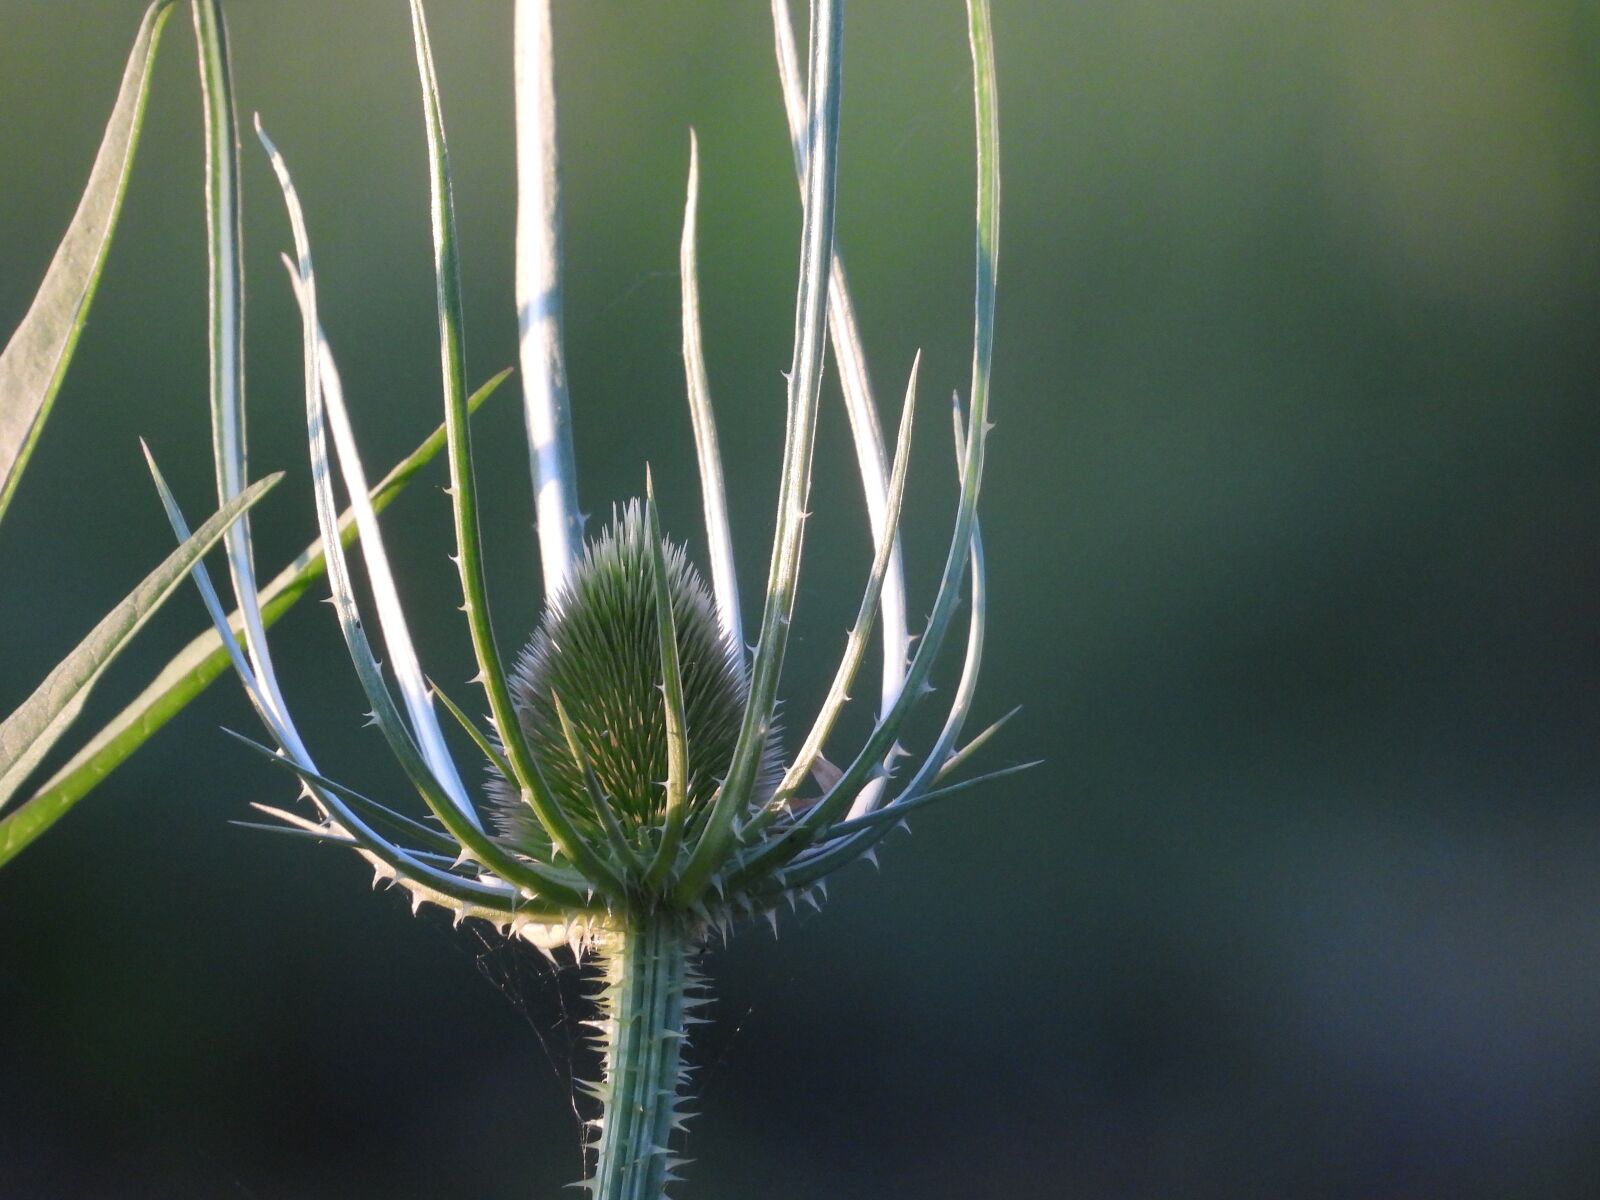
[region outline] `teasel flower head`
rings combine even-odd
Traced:
[[[235,641],[209,579],[196,577],[273,744],[250,744],[299,779],[312,811],[263,807],[289,833],[350,848],[420,905],[490,922],[547,950],[562,944],[604,955],[601,1105],[592,1188],[599,1196],[654,1196],[672,1176],[680,1043],[695,997],[692,957],[707,935],[804,899],[818,901],[828,875],[866,856],[915,809],[976,783],[958,774],[1001,722],[963,741],[978,679],[988,602],[977,507],[987,447],[999,198],[992,52],[986,0],[967,3],[976,82],[978,175],[975,335],[969,395],[953,404],[959,491],[944,566],[923,627],[912,641],[899,542],[917,396],[917,363],[912,363],[892,452],[882,435],[834,234],[842,0],[814,0],[803,76],[785,0],[772,0],[778,57],[804,209],[799,281],[775,528],[758,626],[746,633],[701,339],[695,255],[698,157],[693,135],[682,247],[683,349],[707,533],[709,582],[662,530],[653,488],[620,506],[594,540],[582,545],[560,333],[559,210],[548,0],[520,0],[517,7],[519,232],[517,265],[524,393],[547,609],[520,653],[505,654],[490,622],[472,452],[449,158],[424,13],[411,4],[427,131],[442,371],[456,562],[486,716],[479,720],[425,677],[408,631],[319,308],[308,232],[284,159],[255,122],[286,201],[296,252],[286,262],[302,316],[306,418],[317,509],[335,610],[373,721],[427,812],[373,798],[322,773],[282,697],[256,604],[247,530],[228,544],[243,637]],[[830,338],[852,429],[875,551],[826,697],[809,719],[778,727],[779,685],[800,590],[820,381]],[[931,676],[966,600],[966,650],[937,735],[914,755],[899,742],[908,714],[932,695]],[[875,628],[882,648],[878,715],[862,743],[841,752],[834,727],[862,670]],[[219,486],[226,496],[242,476],[242,388],[224,372],[214,382]],[[359,609],[335,491],[347,492],[387,672]],[[237,155],[230,108],[208,107],[214,180]],[[236,220],[212,220],[212,266],[237,262]],[[439,709],[459,724],[482,761],[463,770],[448,747]],[[237,346],[236,306],[213,303],[213,346]],[[219,15],[211,32],[215,60],[227,62]],[[672,1044],[671,1053],[643,1053],[639,1037]],[[183,519],[163,487],[176,530]],[[652,996],[648,1015],[628,1007]]]

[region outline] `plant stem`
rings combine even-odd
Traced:
[[[517,192],[515,282],[524,401],[546,599],[558,595],[582,549],[584,519],[578,507],[571,414],[562,336],[562,226],[551,0],[517,0],[514,20]]]
[[[604,1079],[597,1093],[602,1103],[594,1172],[587,1184],[596,1200],[661,1200],[677,1160],[669,1155],[668,1144],[675,1129],[682,1127],[677,1098],[687,1076],[680,1063],[688,1009],[696,1002],[686,995],[697,979],[690,966],[692,938],[676,918],[657,915],[624,931],[607,935],[599,948],[605,984],[598,998],[601,1007],[600,1040],[604,1056]]]

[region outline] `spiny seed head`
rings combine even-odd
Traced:
[[[594,838],[605,836],[581,762],[572,754],[556,705],[557,697],[571,722],[578,745],[627,838],[645,847],[645,831],[662,824],[668,771],[666,718],[652,552],[643,508],[632,500],[590,544],[511,670],[508,681],[520,729],[550,788],[573,821]],[[662,551],[674,621],[685,712],[688,821],[710,803],[731,760],[749,691],[733,647],[724,636],[709,591],[681,547],[663,540]],[[513,782],[491,768],[487,787],[500,835],[515,849],[547,845],[546,836]],[[782,773],[776,732],[765,748],[757,797],[770,797]]]

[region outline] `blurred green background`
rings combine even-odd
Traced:
[[[709,959],[720,999],[696,1046],[702,1081],[686,1197],[1586,1197],[1600,1194],[1600,160],[1600,6],[1578,2],[994,0],[1006,180],[993,438],[984,498],[994,608],[979,719],[1025,704],[990,761],[1046,756],[1046,767],[929,814],[834,886],[827,910],[743,934]],[[529,951],[374,894],[353,858],[227,825],[293,790],[217,731],[253,720],[226,679],[0,877],[0,1197],[549,1197],[581,1173],[569,1075],[593,1071],[565,1017],[583,985]],[[669,531],[704,549],[678,351],[676,253],[690,124],[701,137],[704,317],[747,598],[761,583],[776,480],[799,221],[763,3],[561,4],[557,29],[567,191],[568,343],[584,503],[602,516],[654,467]],[[171,544],[135,441],[147,437],[192,512],[209,509],[200,115],[186,12],[169,23],[120,236],[59,406],[0,539],[0,711],[11,705]],[[421,111],[403,3],[240,0],[229,9],[243,116],[257,109],[296,172],[318,260],[324,312],[372,471],[389,465],[439,420]],[[954,497],[942,397],[966,384],[971,314],[971,82],[958,0],[872,0],[849,12],[839,226],[881,395],[894,398],[920,345],[925,395],[906,544],[916,617],[929,605]],[[5,0],[0,30],[0,328],[19,321],[85,180],[142,2]],[[434,2],[430,11],[457,176],[474,380],[514,362],[509,3]],[[301,422],[297,324],[277,257],[289,236],[263,155],[244,147],[253,473],[291,472],[256,520],[259,561],[275,570],[314,530]],[[840,407],[830,391],[819,441],[816,512],[786,693],[804,715],[823,689],[870,555]],[[318,756],[369,790],[402,790],[361,706],[327,607],[305,603],[274,639],[289,692]],[[497,619],[507,643],[525,636],[540,610],[518,402],[508,391],[478,421]],[[390,544],[429,672],[463,690],[471,656],[455,616],[448,511],[437,471],[390,511]],[[118,665],[89,716],[112,712],[204,619],[186,593]]]

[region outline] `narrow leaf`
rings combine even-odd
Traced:
[[[797,825],[804,840],[837,818],[845,797],[865,782],[868,773],[890,747],[927,677],[940,649],[957,601],[969,554],[980,491],[988,429],[988,405],[993,346],[1000,193],[996,85],[988,0],[968,0],[969,36],[974,70],[977,180],[975,256],[974,341],[971,403],[955,525],[933,609],[907,674],[906,684],[892,708],[883,714],[863,750],[846,770],[843,779]],[[866,793],[849,812],[854,818],[870,811],[872,795]]]
[[[945,723],[932,748],[895,801],[902,802],[912,799],[922,792],[943,772],[958,743],[975,697],[983,650],[987,612],[987,580],[980,524],[975,515],[971,531],[969,572],[971,596],[967,648],[962,670]],[[952,396],[952,419],[958,469],[963,468],[966,450],[959,396]],[[864,815],[858,801],[855,815]]]
[[[430,679],[429,685],[434,695],[468,735],[493,768],[510,782],[514,783],[515,777],[511,766],[493,743],[489,735],[479,728],[476,722],[457,705]]]
[[[195,563],[216,544],[230,524],[282,479],[278,473],[251,486],[217,512],[116,606],[42,683],[22,706],[0,723],[0,806],[8,801],[78,715],[91,690],[109,664],[162,603],[172,594]],[[0,821],[0,866],[5,863],[61,816],[71,804],[35,798]]]
[[[223,732],[243,744],[270,763],[295,775],[309,788],[313,787],[336,793],[346,801],[368,815],[375,825],[386,825],[395,835],[417,837],[436,851],[459,855],[460,847],[448,836],[389,808],[342,784],[298,763],[267,746],[225,727]]]
[[[844,821],[831,828],[827,834],[830,839],[858,833],[863,830],[891,825],[909,812],[933,802],[992,781],[1032,769],[1043,764],[1041,759],[995,769],[980,775],[926,791],[907,799],[898,799],[862,817]],[[802,859],[796,866],[802,866],[806,860]]]
[[[141,125],[158,40],[174,0],[159,0],[147,9],[128,59],[117,98],[78,208],[26,316],[0,355],[0,519],[4,516],[64,377],[98,283],[119,213]]]
[[[989,725],[958,750],[949,755],[940,767],[935,780],[942,780],[955,772],[986,745],[995,735],[1021,711],[1020,705],[1013,708]]]
[[[806,811],[788,830],[775,836],[742,862],[729,881],[738,885],[776,860],[793,857],[813,841],[829,836],[853,788],[859,787],[870,764],[880,758],[890,747],[911,700],[922,691],[953,607],[943,586],[908,676],[910,686],[887,717],[879,722],[866,746],[818,803]],[[967,536],[970,563],[971,611],[966,655],[947,719],[930,753],[894,802],[914,800],[936,776],[958,740],[974,698],[981,664],[987,610],[985,566],[980,527],[975,512]],[[839,854],[845,862],[870,848],[888,830],[888,826],[855,834],[856,852]],[[967,462],[958,403],[954,409],[958,470]],[[849,814],[853,821],[877,810],[875,805],[859,804]],[[963,498],[970,479],[963,473]],[[962,576],[953,576],[958,587]]]
[[[525,899],[517,889],[496,879],[464,879],[448,870],[442,871],[425,859],[435,857],[403,849],[376,832],[333,791],[302,775],[302,787],[325,818],[343,828],[356,843],[357,852],[378,871],[402,882],[418,904],[425,899],[453,909],[461,915],[494,913],[515,916],[521,909]],[[250,695],[257,700],[258,713],[285,750],[267,752],[314,774],[316,769],[291,719],[280,720],[258,700],[260,695],[251,670],[233,636],[203,564],[195,564],[194,577],[207,608]],[[151,462],[172,526],[181,539],[187,536],[187,527],[180,510]],[[291,823],[300,823],[301,818],[290,818]]]
[[[843,835],[798,858],[789,866],[775,873],[773,879],[779,892],[812,884],[871,852],[882,838],[912,811],[974,787],[1030,770],[1040,765],[1043,760],[1035,760],[998,769],[973,778],[925,792],[910,801],[897,800],[861,817],[842,822],[831,831]]]
[[[254,831],[298,836],[332,845],[349,847],[359,851],[364,848],[360,839],[349,835],[332,824],[311,821],[288,810],[253,801],[251,807],[264,814],[277,818],[280,824],[272,824],[234,820],[228,823],[233,826]],[[413,857],[471,882],[478,882],[473,873],[475,869],[471,863],[458,861],[454,855],[413,850],[409,852]]]

